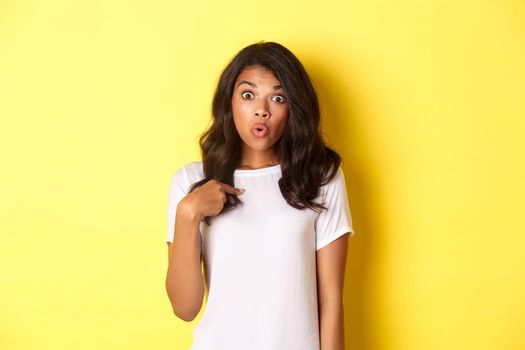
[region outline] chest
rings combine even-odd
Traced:
[[[315,233],[314,226],[318,213],[310,209],[297,209],[289,205],[281,194],[278,184],[274,181],[253,184],[239,181],[235,186],[245,188],[246,192],[238,198],[244,202],[229,211],[224,212],[210,220],[211,226],[201,222],[201,231],[204,251],[207,258],[212,259],[223,258],[244,260],[257,257],[262,260],[286,256],[296,256],[315,251]]]

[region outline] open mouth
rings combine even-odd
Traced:
[[[259,126],[255,126],[252,130],[252,133],[257,137],[265,137],[268,133],[268,129],[266,126],[262,125],[257,125]]]

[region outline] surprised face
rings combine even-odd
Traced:
[[[243,158],[245,162],[254,159],[274,159],[274,145],[280,138],[285,128],[288,117],[289,106],[286,94],[280,83],[271,71],[259,66],[248,66],[240,73],[236,80],[232,97],[232,111],[234,123],[238,133],[243,142]]]

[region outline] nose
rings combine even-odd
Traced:
[[[255,116],[260,117],[268,118],[270,115],[270,114],[265,101],[261,102],[263,103],[258,104],[255,108],[254,112]]]

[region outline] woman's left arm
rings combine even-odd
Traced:
[[[319,315],[319,321],[321,350],[344,350],[344,317],[342,297],[344,281],[348,241],[348,234],[345,234],[326,246],[318,250],[316,254],[317,264],[317,284]]]

